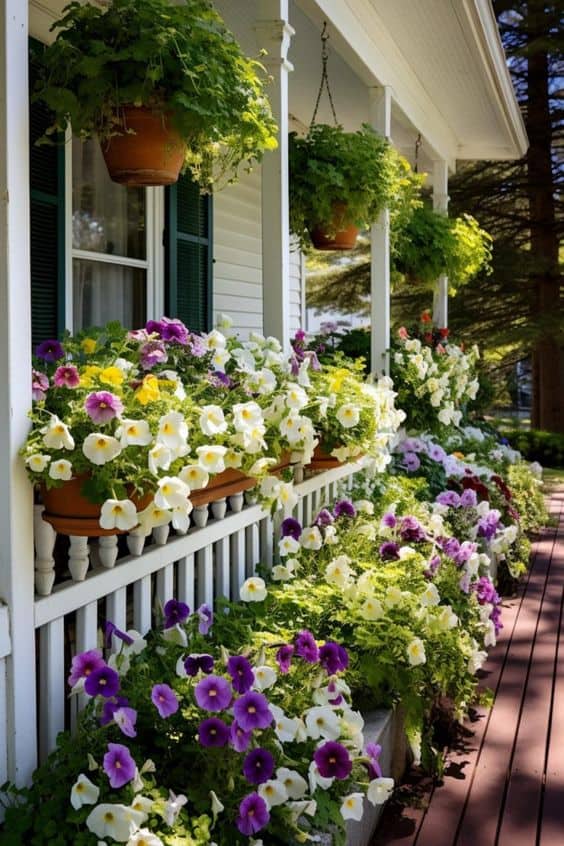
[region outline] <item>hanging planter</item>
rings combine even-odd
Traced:
[[[44,505],[43,520],[50,524],[58,533],[69,536],[90,537],[101,537],[117,535],[125,533],[117,529],[108,530],[101,528],[100,523],[101,506],[90,501],[82,494],[82,487],[87,477],[82,475],[66,481],[59,487],[46,488],[45,484],[41,486],[41,497]],[[152,494],[141,498],[131,495],[131,499],[139,512],[147,507],[153,499]]]
[[[337,468],[343,466],[344,462],[341,461],[327,451],[324,445],[321,443],[315,447],[311,462],[306,466],[306,470],[319,472]]]
[[[164,114],[144,107],[124,106],[117,116],[119,128],[123,130],[123,134],[116,134],[103,141],[101,145],[103,156],[111,178],[115,182],[130,186],[158,186],[170,185],[177,181],[186,156],[186,146],[177,130],[173,127],[170,115]]]
[[[185,167],[203,188],[235,180],[240,165],[260,160],[264,151],[276,147],[276,128],[264,90],[266,75],[262,65],[247,58],[210,3],[196,0],[175,4],[165,0],[109,0],[103,6],[70,2],[52,28],[59,31],[56,40],[37,55],[39,79],[33,99],[43,101],[53,114],[53,124],[39,143],[45,143],[69,127],[81,139],[98,137],[112,178],[125,185],[166,185],[176,181],[180,170]]]
[[[359,233],[359,228],[353,224],[343,227],[342,221],[346,219],[347,211],[347,206],[342,203],[334,203],[333,208],[334,213],[330,228],[328,230],[320,226],[316,226],[311,229],[310,234],[311,240],[314,248],[318,250],[349,250],[354,249]]]

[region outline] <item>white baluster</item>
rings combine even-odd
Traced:
[[[44,505],[34,505],[34,539],[36,556],[35,561],[35,584],[36,592],[43,597],[51,594],[55,578],[55,563],[53,552],[56,539],[56,533],[52,526],[42,519]]]
[[[303,463],[299,462],[293,466],[293,472],[294,484],[298,484],[304,481],[304,467]]]
[[[225,516],[227,508],[227,502],[226,498],[222,498],[217,500],[211,504],[211,508],[214,519],[219,520],[223,519]]]
[[[229,496],[229,504],[231,509],[234,513],[238,513],[242,510],[244,502],[244,497],[243,493],[239,493]]]
[[[133,530],[127,534],[127,544],[130,554],[134,556],[140,556],[142,553],[144,548],[146,535],[144,530]]]
[[[161,546],[166,544],[169,536],[170,530],[169,524],[153,528],[152,532],[153,538],[156,544]]]
[[[245,492],[244,497],[245,503],[250,506],[256,504],[258,497],[257,493],[252,490],[248,490],[250,491]]]
[[[111,535],[109,536],[101,536],[98,541],[98,549],[100,562],[104,568],[109,569],[114,568],[118,554],[118,540],[116,535]]]
[[[88,537],[78,536],[70,536],[69,560],[68,565],[73,581],[84,581],[89,565],[89,552]]]
[[[192,514],[192,518],[197,528],[203,528],[207,525],[209,518],[209,512],[207,504],[202,506],[197,506],[193,509]]]

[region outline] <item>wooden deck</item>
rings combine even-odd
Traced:
[[[410,774],[407,784],[399,790],[395,802],[387,808],[372,846],[564,846],[564,489],[562,485],[552,490],[548,508],[557,525],[544,530],[534,545],[531,570],[518,595],[504,603],[503,628],[498,645],[491,653],[483,672],[485,685],[496,692],[492,709],[476,708],[463,726],[458,743],[448,754],[444,780],[440,785]]]

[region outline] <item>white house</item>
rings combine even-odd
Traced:
[[[124,555],[113,538],[88,545],[88,538],[71,538],[68,573],[54,582],[54,531],[34,512],[33,493],[17,453],[27,432],[32,343],[61,331],[116,318],[135,326],[166,313],[182,317],[195,328],[206,329],[218,312],[229,312],[243,337],[252,329],[287,339],[301,324],[304,311],[303,267],[299,254],[291,249],[288,222],[287,131],[309,126],[320,77],[320,33],[325,20],[330,34],[331,76],[338,115],[348,130],[368,121],[413,161],[416,138],[421,135],[420,167],[431,172],[437,210],[447,210],[449,176],[459,159],[503,159],[523,156],[527,142],[489,0],[214,0],[217,8],[249,54],[266,47],[272,106],[280,128],[279,146],[254,173],[211,199],[200,199],[187,181],[172,189],[126,189],[110,182],[95,144],[69,140],[64,149],[33,148],[31,141],[41,129],[41,110],[29,107],[30,41],[48,42],[50,25],[60,12],[65,0],[0,0],[0,601],[0,764],[0,779],[27,780],[38,758],[52,747],[57,731],[73,722],[73,711],[66,700],[64,682],[71,651],[95,646],[100,617],[148,628],[154,597],[206,598],[234,590],[258,558],[272,556],[272,524],[258,506],[236,503],[224,520],[220,509],[185,536],[158,536],[136,555]],[[389,275],[387,218],[385,213],[372,232],[372,301],[373,361],[380,363],[389,338]],[[307,517],[338,479],[352,472],[342,468],[302,484],[301,515]],[[445,282],[438,304],[446,318]],[[331,117],[323,103],[319,120]]]

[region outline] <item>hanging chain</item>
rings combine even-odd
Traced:
[[[414,172],[418,174],[418,166],[419,154],[420,148],[422,144],[422,137],[420,132],[417,136],[415,143],[415,151]]]
[[[330,86],[327,67],[328,63],[329,54],[327,46],[327,42],[330,36],[327,31],[327,23],[325,20],[321,36],[322,46],[322,73],[320,86],[310,127],[310,130],[315,123],[323,91],[324,87],[326,88],[332,112],[335,125],[339,126]]]

